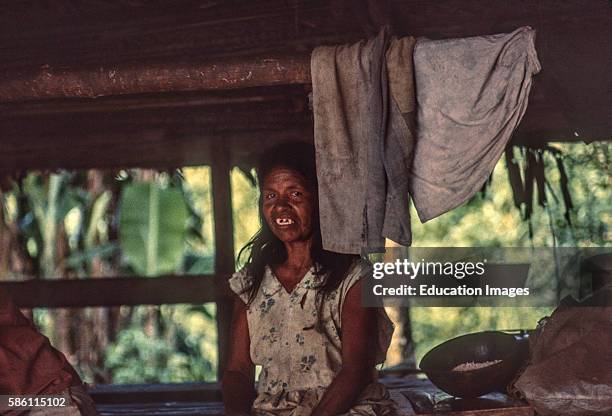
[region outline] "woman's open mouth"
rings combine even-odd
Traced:
[[[293,219],[285,217],[280,217],[282,218],[276,218],[275,221],[276,225],[281,226],[286,226],[294,224],[295,222]]]

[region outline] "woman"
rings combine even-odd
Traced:
[[[230,279],[230,286],[236,294],[229,360],[223,379],[223,395],[227,415],[336,415],[344,413],[366,415],[394,415],[395,409],[384,387],[375,382],[375,364],[383,362],[393,329],[385,311],[361,307],[361,277],[367,273],[369,264],[355,256],[333,253],[322,250],[317,207],[317,189],[314,150],[310,144],[295,143],[277,146],[266,153],[259,162],[261,229],[240,253],[250,252],[246,266]],[[262,366],[256,393],[254,390],[254,364]]]

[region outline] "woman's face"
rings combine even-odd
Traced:
[[[262,189],[262,209],[265,220],[275,236],[285,243],[289,243],[309,240],[312,235],[312,221],[315,210],[315,194],[308,182],[300,173],[285,167],[275,167],[264,177]]]

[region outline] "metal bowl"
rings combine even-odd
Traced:
[[[510,334],[497,331],[486,331],[461,336],[447,341],[430,350],[423,358],[420,363],[420,367],[426,374],[433,384],[447,393],[457,397],[468,398],[476,397],[496,391],[505,392],[507,386],[516,374],[527,357],[528,349],[526,342]],[[502,360],[498,363],[477,369],[464,371],[451,371],[457,366],[464,363],[493,361]]]

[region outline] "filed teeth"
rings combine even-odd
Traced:
[[[276,221],[277,225],[281,226],[290,225],[294,223],[294,221],[288,218],[277,218]]]

